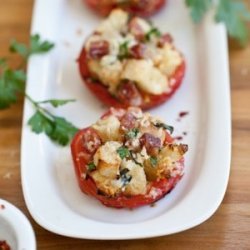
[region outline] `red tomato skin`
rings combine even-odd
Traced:
[[[131,13],[131,14],[140,16],[144,17],[148,17],[156,13],[166,4],[167,0],[154,0],[154,4],[151,9],[147,8],[147,6],[143,8],[132,6],[123,7],[123,9]],[[101,1],[99,0],[85,0],[85,1],[94,11],[103,16],[107,16],[114,8],[122,8],[122,7],[115,4],[109,3],[111,4],[101,4]]]
[[[102,102],[106,105],[110,107],[121,108],[126,108],[132,105],[122,104],[114,97],[109,93],[107,88],[102,83],[91,80],[90,75],[91,75],[87,64],[87,53],[84,47],[81,52],[80,56],[78,60],[79,70],[82,77],[88,89]],[[180,86],[184,77],[186,69],[186,65],[183,59],[183,63],[178,67],[173,75],[170,80],[173,79],[175,80],[170,92],[159,95],[145,94],[143,96],[147,98],[147,102],[144,101],[139,107],[143,110],[147,110],[160,105],[167,101],[176,91]]]
[[[86,150],[84,149],[82,141],[82,135],[88,130],[93,128],[86,128],[79,131],[75,136],[71,144],[71,149],[74,165],[76,175],[79,186],[82,192],[86,194],[94,197],[106,206],[110,207],[119,208],[135,208],[141,206],[150,204],[155,202],[160,199],[172,190],[182,177],[181,175],[174,176],[168,179],[162,179],[152,182],[148,188],[148,191],[146,195],[137,195],[129,197],[124,195],[119,195],[115,197],[110,197],[100,194],[94,181],[90,176],[87,176],[87,168],[86,164],[88,163],[87,159],[90,159],[91,155],[89,153],[89,157],[85,157],[85,154],[88,154]],[[156,188],[162,191],[157,194],[158,195],[150,196],[148,194],[152,188]],[[171,136],[166,131],[166,142],[171,143],[173,140]],[[180,162],[184,168],[184,161],[183,158]],[[110,113],[108,111],[105,116]]]

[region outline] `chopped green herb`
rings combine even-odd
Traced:
[[[70,102],[75,102],[75,99],[49,99],[51,100],[46,100],[38,102],[36,102],[40,104],[44,104],[48,103],[52,105],[54,107],[56,107],[64,105]]]
[[[121,147],[117,149],[117,153],[118,153],[121,159],[123,159],[129,156],[130,155],[129,151],[127,147],[121,146]]]
[[[150,157],[150,162],[153,167],[155,167],[157,164],[157,158],[155,157]]]
[[[153,125],[158,128],[163,128],[169,131],[171,135],[173,133],[174,129],[174,127],[172,126],[170,126],[164,123],[157,123]]]
[[[136,157],[135,157],[133,152],[131,151],[130,150],[130,155],[132,159],[135,163],[141,167],[143,167],[143,165],[137,161]]]
[[[129,130],[127,134],[126,135],[127,137],[132,139],[137,137],[138,133],[139,133],[139,129],[138,128],[134,128],[130,130]]]
[[[132,180],[132,176],[127,174],[129,171],[129,169],[125,168],[121,170],[120,173],[120,177],[121,181],[123,184],[123,186],[125,186]]]
[[[145,37],[146,41],[150,41],[151,39],[151,37],[160,37],[162,35],[160,31],[156,27],[152,27],[150,31],[146,33]]]
[[[88,171],[92,171],[96,169],[96,167],[94,163],[92,162],[91,162],[87,164],[88,168]]]
[[[121,60],[128,58],[129,58],[130,55],[128,45],[129,45],[129,41],[127,41],[123,42],[121,45],[120,43],[119,52],[118,58]]]

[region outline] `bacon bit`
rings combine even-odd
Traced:
[[[183,111],[179,113],[179,118],[181,118],[189,114],[189,112],[187,111]]]
[[[5,205],[1,204],[0,207],[2,210],[5,209]]]
[[[90,58],[97,59],[99,59],[104,56],[108,54],[109,52],[109,43],[107,41],[103,40],[104,41],[95,41],[90,43],[89,54]]]
[[[11,250],[10,246],[8,245],[6,241],[0,241],[0,250]]]
[[[143,147],[144,145],[149,155],[150,154],[152,156],[156,156],[158,153],[161,146],[161,142],[160,138],[156,137],[149,133],[144,133],[142,137],[140,138],[140,142]]]
[[[146,47],[144,44],[137,44],[130,48],[130,53],[132,56],[132,57],[136,59],[140,59],[144,58],[145,51]]]
[[[159,40],[157,45],[161,48],[164,47],[165,44],[168,43],[172,43],[173,41],[173,39],[171,35],[169,34],[165,34],[161,36]]]
[[[92,129],[88,129],[83,135],[82,138],[83,146],[86,151],[91,154],[95,153],[98,148],[101,144],[101,139],[97,133]]]
[[[138,21],[138,18],[134,17],[136,18],[132,18],[128,25],[129,31],[134,35],[136,39],[143,41],[145,37],[145,33],[143,29],[140,25]]]
[[[133,82],[129,81],[122,83],[118,90],[117,95],[118,100],[122,101],[120,102],[128,106],[140,106],[142,102],[142,98],[140,93]]]
[[[136,121],[136,117],[131,113],[127,113],[122,117],[121,122],[120,120],[122,130],[128,130],[134,128]]]

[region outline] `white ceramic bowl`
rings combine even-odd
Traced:
[[[17,208],[8,202],[4,200],[0,199],[0,241],[5,240],[13,250],[36,250],[36,244],[35,235],[32,227],[30,223],[23,213]]]

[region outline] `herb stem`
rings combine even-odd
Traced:
[[[54,114],[53,116],[50,112],[39,105],[40,102],[37,102],[30,97],[27,93],[24,93],[25,97],[32,103],[36,110],[37,110],[43,114],[49,119],[52,121],[54,121]]]

